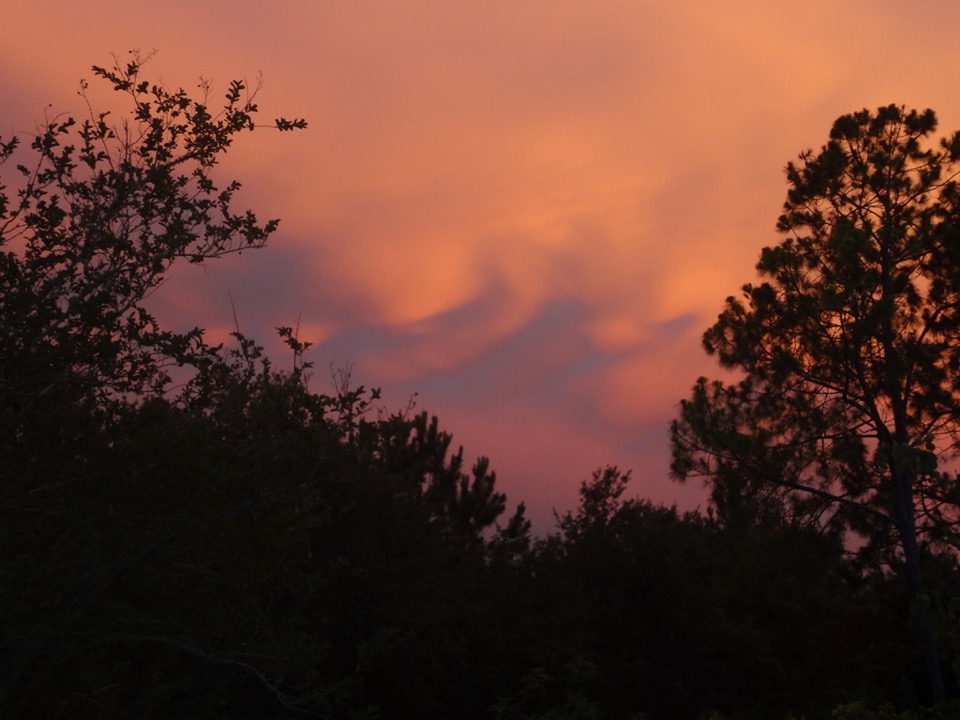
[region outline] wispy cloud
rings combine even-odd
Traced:
[[[451,3],[439,0],[392,2],[169,2],[157,7],[111,0],[82,7],[68,1],[15,2],[4,13],[11,31],[0,51],[1,133],[28,129],[49,101],[59,110],[80,110],[74,88],[89,66],[132,47],[159,50],[151,71],[188,88],[200,74],[222,84],[234,76],[265,77],[259,101],[268,117],[284,114],[309,117],[310,131],[283,137],[259,132],[238,145],[221,170],[245,180],[244,198],[265,215],[283,217],[282,230],[268,249],[177,274],[155,300],[166,316],[204,325],[218,338],[233,330],[233,310],[246,331],[259,335],[299,319],[317,365],[352,363],[359,382],[384,385],[389,400],[399,407],[413,391],[474,454],[489,454],[510,494],[538,508],[566,507],[591,468],[607,462],[636,467],[639,490],[659,499],[696,503],[696,491],[666,481],[666,424],[697,375],[714,371],[699,347],[699,333],[742,282],[750,280],[759,247],[777,241],[772,228],[784,193],[781,167],[801,149],[822,143],[835,116],[860,107],[896,102],[937,108],[947,130],[960,126],[960,99],[953,90],[957,53],[943,38],[960,23],[960,10],[944,0],[915,7],[863,0],[838,4],[821,0],[788,7],[768,2],[584,3]]]

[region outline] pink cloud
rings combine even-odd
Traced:
[[[958,19],[954,4],[939,0],[918,8],[860,0],[840,4],[819,0],[791,7],[755,0],[733,6],[693,0],[661,5],[616,2],[454,3],[438,0],[371,2],[166,2],[161,9],[113,0],[82,6],[62,0],[30,4],[16,0],[4,16],[13,31],[0,49],[1,133],[28,129],[47,103],[77,111],[76,81],[115,50],[158,49],[153,68],[168,82],[191,88],[200,74],[222,84],[236,76],[265,77],[259,100],[267,120],[282,114],[308,117],[311,129],[291,136],[259,132],[237,144],[221,171],[244,180],[244,199],[266,217],[284,218],[271,248],[175,275],[155,299],[164,316],[206,326],[218,338],[233,330],[231,295],[243,329],[261,337],[300,319],[316,365],[353,363],[359,382],[382,385],[398,407],[413,390],[474,454],[489,454],[512,493],[567,507],[590,469],[610,461],[635,468],[644,494],[696,504],[702,493],[666,481],[666,424],[698,374],[715,373],[698,340],[728,295],[751,278],[760,247],[777,241],[773,228],[785,190],[781,167],[805,147],[821,145],[835,116],[862,107],[898,102],[937,108],[945,131],[960,127],[960,100],[953,91],[954,49],[931,38],[931,28],[952,26]]]

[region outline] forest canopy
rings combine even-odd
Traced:
[[[824,151],[787,168],[791,187],[781,227],[790,239],[762,253],[760,270],[773,280],[732,299],[704,341],[723,363],[745,373],[739,386],[699,382],[673,427],[677,476],[706,475],[714,496],[709,513],[683,513],[629,495],[630,472],[603,466],[581,484],[578,507],[558,515],[555,532],[535,536],[521,503],[510,510],[487,457],[470,464],[430,413],[381,409],[377,390],[352,385],[347,374],[329,395],[309,390],[309,342],[288,326],[277,328],[295,361],[279,368],[256,341],[237,331],[228,345],[210,344],[199,326],[183,333],[164,327],[150,311],[149,295],[175,267],[266,245],[280,224],[235,206],[241,184],[220,178],[222,156],[251,132],[304,130],[303,118],[257,123],[256,88],[235,80],[219,91],[205,84],[198,97],[149,79],[147,59],[134,53],[91,72],[126,103],[127,112],[48,117],[32,137],[0,137],[0,715],[5,717],[466,718],[907,718],[922,705],[937,705],[948,718],[960,673],[953,477],[938,463],[955,445],[957,271],[953,174],[956,139],[929,150],[921,141],[935,128],[934,115],[893,108],[841,117]],[[931,639],[942,687],[931,685]],[[842,375],[856,362],[864,365],[856,379]],[[866,541],[851,553],[850,533]]]

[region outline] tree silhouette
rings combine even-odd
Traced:
[[[208,86],[199,100],[141,78],[143,59],[135,54],[129,62],[93,71],[132,106],[121,119],[93,110],[84,122],[58,117],[44,123],[27,150],[15,138],[3,140],[0,156],[12,176],[0,197],[0,714],[15,717],[383,717],[447,717],[467,696],[475,696],[476,718],[492,703],[493,672],[473,678],[467,646],[497,656],[483,632],[489,610],[477,599],[489,568],[486,535],[506,505],[485,457],[466,472],[462,451],[450,452],[452,438],[427,414],[372,412],[380,393],[341,381],[331,396],[308,391],[307,347],[290,327],[276,328],[295,356],[292,369],[278,370],[257,343],[237,332],[232,345],[210,347],[199,329],[178,334],[161,327],[146,307],[150,293],[178,261],[197,263],[264,244],[278,224],[232,208],[239,183],[217,185],[213,170],[238,134],[254,129],[256,90],[231,82],[221,110],[212,110]],[[498,547],[523,551],[524,521],[520,511]],[[271,126],[280,131],[305,127],[305,121],[278,119]],[[183,364],[192,368],[172,389],[170,367]]]
[[[949,464],[960,448],[960,201],[957,180],[960,169],[960,134],[931,145],[927,140],[937,127],[933,110],[919,112],[892,105],[839,117],[820,152],[807,151],[787,166],[788,194],[777,228],[788,237],[762,251],[757,268],[764,282],[744,285],[742,297],[729,297],[716,323],[704,334],[703,345],[723,366],[742,372],[742,381],[731,384],[700,378],[671,427],[674,475],[678,478],[703,477],[711,484],[714,505],[726,520],[779,513],[838,532],[853,529],[869,541],[866,549],[902,571],[909,586],[922,639],[932,700],[942,701],[945,694],[938,647],[923,607],[922,552],[955,545],[959,494]]]
[[[713,514],[683,513],[626,495],[630,473],[606,466],[581,485],[579,507],[557,516],[557,533],[534,537],[522,506],[500,527],[506,500],[485,456],[469,466],[435,416],[378,408],[379,394],[338,375],[330,395],[309,391],[308,343],[287,326],[276,329],[293,354],[293,367],[277,368],[260,345],[238,331],[227,345],[210,347],[199,329],[179,334],[162,327],[148,310],[149,295],[177,262],[199,262],[262,245],[278,225],[232,207],[238,184],[215,181],[217,160],[254,124],[256,90],[234,81],[216,112],[205,84],[200,99],[141,79],[143,57],[93,72],[131,106],[120,118],[90,109],[88,119],[48,118],[26,149],[14,138],[0,140],[6,187],[0,190],[0,714],[4,717],[467,718],[757,718],[824,715],[841,700],[913,702],[890,687],[901,683],[906,589],[878,569],[909,567],[916,615],[938,630],[947,663],[960,659],[956,557],[940,551],[954,543],[953,482],[942,462],[956,446],[958,260],[953,141],[928,152],[919,143],[933,128],[933,116],[889,108],[841,119],[825,151],[788,168],[792,188],[781,227],[795,235],[760,259],[769,282],[731,301],[705,340],[723,363],[745,372],[740,384],[699,382],[672,429],[677,474],[708,474],[713,486]],[[858,563],[848,562],[841,539],[852,529],[868,540]],[[304,127],[304,121],[277,119],[277,131]],[[866,717],[864,704],[837,710]],[[172,366],[187,365],[174,388]]]
[[[205,85],[200,99],[141,78],[145,58],[134,52],[126,63],[117,58],[112,68],[93,66],[93,73],[130,101],[132,111],[117,122],[109,112],[94,110],[88,101],[89,116],[81,121],[60,115],[45,119],[30,145],[33,160],[16,163],[13,188],[0,187],[0,344],[4,348],[0,388],[5,402],[23,410],[37,397],[66,382],[74,388],[99,395],[162,390],[167,380],[165,364],[188,362],[202,347],[199,331],[178,334],[163,330],[142,303],[177,261],[199,262],[262,245],[278,226],[277,219],[261,223],[250,210],[235,211],[232,201],[241,184],[235,181],[219,186],[210,173],[238,134],[255,129],[256,91],[240,81],[231,81],[220,109],[212,107],[211,88]],[[0,164],[12,162],[21,141],[16,136],[0,141]],[[306,127],[305,121],[278,119],[272,124],[278,131]],[[83,82],[80,96],[87,98],[87,82]]]

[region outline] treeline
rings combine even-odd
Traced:
[[[835,705],[856,700],[910,706],[922,701],[920,658],[904,619],[906,593],[896,578],[854,566],[837,539],[784,522],[723,526],[714,519],[626,498],[627,477],[609,467],[582,485],[580,507],[560,518],[555,534],[533,538],[521,511],[505,519],[503,503],[482,463],[467,473],[449,450],[450,438],[425,416],[363,419],[361,390],[336,399],[309,395],[295,377],[260,371],[222,375],[215,403],[186,406],[157,399],[125,408],[107,422],[56,402],[29,408],[38,433],[3,446],[2,600],[3,670],[0,704],[6,717],[166,717],[593,718],[747,718],[826,717]],[[952,565],[942,572],[943,593],[950,593],[957,576]],[[7,407],[4,430],[17,418]]]
[[[278,224],[231,207],[238,184],[216,185],[211,171],[238,134],[255,129],[255,90],[231,83],[222,110],[141,78],[141,57],[93,71],[133,105],[125,124],[104,113],[47,121],[22,162],[18,138],[0,138],[0,160],[10,172],[0,190],[0,718],[487,718],[502,720],[565,718],[931,718],[914,709],[936,702],[945,718],[951,706],[932,693],[916,614],[936,635],[947,696],[959,694],[960,650],[956,556],[945,544],[920,543],[924,574],[922,602],[900,575],[903,565],[893,546],[863,532],[866,552],[852,544],[851,526],[775,492],[764,493],[725,467],[707,515],[680,513],[630,496],[627,473],[604,467],[582,484],[579,507],[558,517],[554,532],[534,537],[522,505],[510,508],[485,457],[470,466],[428,413],[385,413],[377,407],[378,395],[340,375],[336,393],[311,392],[305,342],[290,328],[277,329],[295,358],[290,368],[277,368],[256,343],[237,333],[231,346],[210,346],[199,329],[180,334],[160,327],[143,302],[176,262],[200,262],[263,244]],[[698,432],[724,447],[707,425],[676,426],[677,438]],[[279,119],[274,130],[302,129],[305,121]]]

